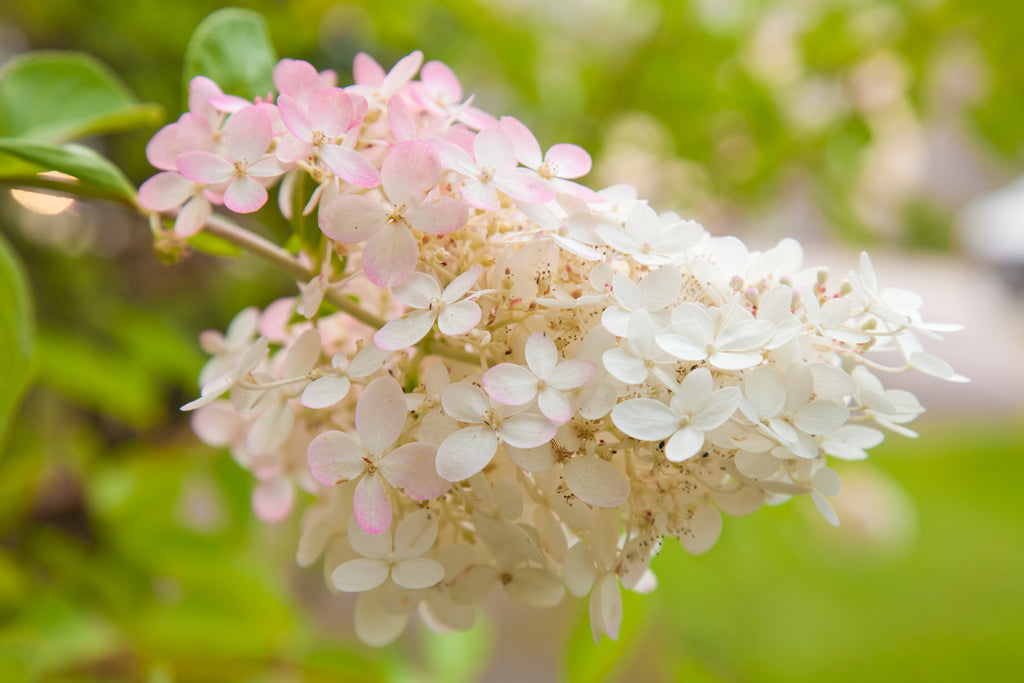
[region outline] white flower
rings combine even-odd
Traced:
[[[499,439],[509,445],[520,448],[534,448],[550,440],[556,434],[556,426],[540,415],[525,413],[506,417],[497,406],[493,405],[483,390],[470,384],[456,383],[446,387],[442,396],[442,403],[445,413],[455,419],[473,426],[461,429],[449,435],[437,450],[437,474],[451,482],[462,481],[482,470],[491,461],[497,449]]]
[[[383,350],[370,343],[359,350],[351,360],[342,352],[337,353],[332,357],[330,370],[326,371],[323,376],[315,380],[306,387],[301,396],[301,404],[308,408],[315,409],[327,408],[341,401],[347,394],[351,385],[351,379],[360,379],[368,376],[379,370],[392,354],[388,351]]]
[[[706,432],[721,426],[733,415],[742,397],[740,392],[735,386],[714,390],[712,374],[707,369],[701,368],[687,374],[677,394],[673,396],[669,405],[653,399],[639,398],[620,403],[612,410],[611,417],[616,426],[629,436],[648,441],[668,440],[665,446],[665,457],[672,462],[680,462],[696,455],[704,445]]]
[[[518,406],[537,400],[540,411],[553,423],[566,423],[573,415],[572,405],[564,393],[582,386],[593,377],[596,371],[596,365],[590,361],[575,359],[558,363],[558,351],[553,341],[542,331],[531,334],[525,345],[524,353],[527,367],[511,363],[503,363],[493,367],[485,373],[482,379],[483,388],[491,398],[505,405]]]
[[[662,218],[653,209],[646,205],[637,205],[630,211],[624,226],[600,224],[596,227],[597,234],[611,247],[631,257],[638,263],[650,266],[670,264],[682,256],[687,250],[697,244],[704,233],[703,227],[694,221],[685,221],[671,213]]]
[[[378,347],[388,350],[400,350],[415,344],[428,334],[436,321],[439,329],[444,335],[453,336],[464,334],[475,327],[481,316],[481,310],[476,302],[465,298],[482,270],[477,266],[458,276],[442,291],[434,277],[415,271],[401,284],[393,288],[392,292],[398,300],[414,310],[402,317],[390,321],[374,335],[374,342]]]
[[[639,384],[646,381],[651,370],[675,361],[671,355],[655,346],[656,326],[649,313],[641,308],[632,314],[627,325],[627,336],[625,345],[605,351],[602,357],[604,367],[614,378],[627,384]]]
[[[616,336],[626,337],[628,324],[632,313],[638,310],[646,310],[662,326],[667,324],[669,315],[666,309],[676,302],[682,283],[682,274],[676,267],[662,266],[647,275],[638,285],[624,274],[616,274],[612,281],[612,291],[617,305],[607,307],[602,314],[602,325]]]
[[[417,509],[402,520],[395,530],[393,542],[391,533],[370,534],[363,530],[354,518],[350,519],[348,530],[348,542],[362,558],[351,560],[340,565],[331,573],[331,579],[336,589],[347,592],[360,592],[372,590],[385,582],[389,576],[394,583],[406,589],[419,589],[435,585],[444,577],[443,566],[435,560],[422,556],[430,550],[436,540],[439,526],[435,514],[425,509]]]
[[[766,320],[755,320],[749,314],[728,316],[722,308],[718,327],[707,310],[694,303],[683,303],[672,312],[672,326],[665,333],[657,335],[656,342],[659,347],[676,358],[686,361],[706,361],[714,367],[723,370],[742,370],[754,367],[764,361],[761,350],[775,334],[775,327]]]

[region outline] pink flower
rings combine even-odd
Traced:
[[[250,213],[260,208],[267,200],[267,190],[257,179],[271,179],[281,175],[282,170],[275,159],[264,157],[272,141],[272,125],[269,116],[257,106],[250,106],[232,115],[227,124],[224,138],[227,149],[227,158],[205,151],[190,151],[177,156],[177,169],[189,180],[206,185],[228,184],[224,192],[224,203],[229,209],[238,213]]]
[[[503,116],[500,121],[501,126],[512,142],[516,157],[521,164],[536,172],[552,191],[577,195],[591,201],[599,201],[600,197],[596,192],[570,180],[581,177],[589,173],[592,167],[591,157],[583,148],[573,144],[561,143],[551,146],[542,157],[540,145],[533,133],[519,120],[510,116]]]
[[[531,204],[544,203],[554,198],[554,193],[544,185],[543,181],[528,171],[517,167],[512,141],[501,126],[491,126],[477,134],[473,139],[473,158],[462,148],[443,138],[434,138],[433,143],[439,154],[442,165],[466,177],[458,184],[464,202],[483,210],[496,210],[500,205],[497,192],[501,191],[516,200]]]
[[[407,410],[404,392],[392,377],[380,377],[367,386],[358,400],[355,412],[355,426],[360,442],[345,433],[334,430],[322,433],[311,442],[307,450],[307,462],[314,478],[328,487],[358,478],[353,501],[354,516],[360,528],[370,534],[381,534],[390,527],[394,515],[386,484],[415,500],[428,500],[441,495],[448,490],[450,483],[439,477],[435,469],[436,445],[422,442],[411,442],[392,449],[404,430]]]
[[[391,287],[403,282],[414,269],[419,248],[410,228],[440,235],[459,229],[467,221],[468,211],[463,203],[451,197],[429,197],[430,191],[441,181],[441,170],[437,154],[428,143],[421,141],[407,141],[393,147],[383,161],[381,169],[381,183],[385,198],[383,202],[364,195],[343,195],[324,205],[319,212],[320,227],[327,236],[337,241],[349,243],[367,241],[363,253],[363,264],[367,277],[378,286]]]

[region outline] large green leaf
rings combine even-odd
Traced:
[[[28,138],[53,141],[63,141],[99,134],[157,125],[163,119],[163,109],[156,104],[140,104],[117,76],[104,65],[89,55],[70,52],[36,52],[12,59],[0,72],[0,136]]]
[[[277,60],[275,51],[271,43],[265,21],[259,13],[238,8],[225,8],[209,15],[199,24],[190,41],[185,56],[184,80],[186,88],[193,77],[201,75],[211,78],[226,92],[250,99],[268,94],[273,88],[272,70]]]
[[[67,184],[66,190],[74,193],[134,201],[135,190],[132,184],[116,166],[92,149],[72,143],[62,144],[14,138],[0,138],[0,152],[35,165],[39,171],[56,170],[76,178],[78,183]],[[16,168],[8,164],[0,163],[0,179],[12,182],[23,180],[29,185],[39,180],[25,173],[23,168]]]
[[[29,381],[34,348],[34,328],[31,302],[28,285],[21,265],[16,256],[5,240],[0,236],[0,299],[3,303],[0,307],[0,392],[0,440],[1,444],[7,422]]]

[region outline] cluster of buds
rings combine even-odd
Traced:
[[[337,87],[335,74],[284,59],[273,72],[277,95],[246,102],[201,76],[191,83],[188,113],[156,134],[146,152],[160,172],[141,187],[140,202],[155,215],[174,215],[174,233],[187,238],[209,222],[214,204],[240,214],[260,210],[277,181],[280,211],[295,225],[317,224],[293,240],[295,262],[312,276],[296,296],[240,312],[224,334],[208,332],[201,341],[212,357],[201,376],[201,397],[186,406],[201,440],[226,447],[256,478],[253,509],[265,521],[280,521],[305,502],[296,560],[305,567],[323,558],[326,582],[337,591],[359,592],[354,623],[360,639],[378,646],[399,637],[413,611],[432,629],[469,629],[481,599],[499,586],[513,601],[542,608],[588,594],[593,635],[617,637],[622,614],[621,590],[648,591],[656,584],[648,565],[666,537],[676,537],[690,554],[704,553],[718,540],[724,514],[741,515],[806,494],[827,521],[839,523],[827,499],[840,489],[829,459],[858,460],[883,439],[883,430],[914,435],[905,425],[924,410],[911,392],[884,388],[879,374],[916,369],[951,381],[964,380],[943,361],[923,351],[919,340],[956,327],[922,323],[919,297],[905,290],[879,287],[868,256],[844,279],[804,265],[800,244],[788,238],[766,252],[750,252],[739,239],[711,237],[698,223],[652,209],[629,185],[594,191],[574,181],[590,172],[590,156],[574,144],[542,148],[523,122],[476,109],[449,68],[413,52],[387,72],[366,54],[356,57],[353,86]]]

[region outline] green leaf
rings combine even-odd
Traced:
[[[0,72],[0,137],[20,137],[52,141],[64,141],[89,136],[158,125],[163,120],[163,111],[160,105],[139,103],[120,79],[103,64],[89,55],[71,52],[36,52],[11,59]]]
[[[0,152],[37,166],[40,171],[55,170],[77,178],[78,183],[50,183],[54,188],[77,194],[135,201],[135,187],[115,165],[90,148],[71,143],[61,144],[31,140],[10,138],[0,138]],[[24,168],[11,167],[0,163],[0,180],[15,182],[21,181],[29,185],[39,185],[39,179],[24,173]]]
[[[4,239],[0,236],[0,299],[4,302],[0,309],[0,368],[0,442],[1,444],[7,421],[11,416],[28,383],[32,370],[31,362],[34,351],[34,328],[32,307],[28,284],[22,267],[16,255]]]
[[[273,89],[272,70],[277,61],[276,53],[271,43],[265,21],[259,13],[238,8],[225,8],[208,15],[198,26],[189,43],[185,57],[184,83],[186,90],[192,78],[200,75],[212,78],[225,92],[250,99],[266,95]]]

